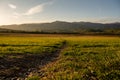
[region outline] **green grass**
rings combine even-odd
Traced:
[[[30,77],[26,80],[39,80],[41,79],[37,76],[32,76],[34,77]]]
[[[40,78],[46,80],[119,80],[120,78],[120,38],[118,37],[101,37],[85,36],[81,37],[60,37],[62,38],[56,37],[0,37],[0,55],[14,54],[16,53],[25,54],[29,53],[30,54],[35,54],[50,53],[54,52],[62,46],[64,40],[68,41],[66,46],[63,50],[60,55],[60,59],[55,62],[51,64],[48,64],[45,68],[41,69],[46,73],[44,73],[44,77],[39,76],[30,78],[27,80],[38,80],[38,78]]]
[[[67,46],[60,56],[62,57],[53,65],[49,65],[43,70],[46,72],[45,77],[41,78],[42,79],[46,79],[53,80],[51,79],[60,80],[98,80],[96,79],[103,80],[119,80],[120,78],[120,38],[110,37],[92,37],[86,38],[88,37],[82,37],[78,38],[67,38],[68,42]]]
[[[36,37],[0,37],[0,55],[13,54],[34,54],[32,53],[36,54],[49,53],[54,52],[59,48],[62,46],[62,43],[64,41],[59,38],[52,38],[52,39],[48,37],[46,38],[42,37],[44,38]]]

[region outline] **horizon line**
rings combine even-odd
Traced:
[[[0,24],[0,26],[15,25],[19,25],[28,24],[40,24],[47,23],[60,22],[68,22],[69,23],[80,22],[93,23],[106,24],[116,23],[120,23],[120,21],[112,22],[98,22],[86,21],[66,21],[60,20],[56,20],[54,21],[42,22],[31,22],[21,23],[17,23],[13,24],[15,23],[7,24]]]

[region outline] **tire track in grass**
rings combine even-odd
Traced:
[[[33,77],[38,76],[38,77],[44,77],[44,74],[45,74],[44,70],[41,70],[44,69],[45,67],[49,65],[54,65],[56,62],[59,61],[60,58],[60,55],[66,48],[67,47],[67,41],[66,40],[63,43],[62,47],[55,52],[52,55],[50,55],[49,59],[47,57],[44,58],[43,63],[44,63],[44,61],[46,61],[45,64],[41,66],[35,70],[29,73],[29,75],[27,76],[26,80],[27,80],[27,78],[30,78],[30,80],[33,78]],[[46,59],[45,58],[47,58],[48,60],[46,61]],[[38,78],[39,79],[39,78]],[[28,80],[29,80],[29,79]]]

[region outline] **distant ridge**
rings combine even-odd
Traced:
[[[118,33],[119,33],[120,29],[120,24],[119,22],[113,23],[107,23],[105,24],[99,23],[83,22],[72,22],[58,21],[54,21],[56,22],[46,23],[31,23],[27,24],[15,25],[8,25],[0,26],[0,28],[15,30],[29,31],[34,32],[43,32],[58,33],[79,33],[94,32],[100,32],[98,33],[102,32],[100,33],[107,32],[113,32],[111,31],[115,32],[114,31]]]
[[[1,28],[0,27],[0,32],[12,31],[11,29]]]

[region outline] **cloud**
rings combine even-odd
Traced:
[[[34,6],[26,11],[22,13],[19,13],[15,11],[15,13],[14,11],[12,17],[16,19],[20,19],[22,17],[27,17],[35,14],[40,13],[44,10],[46,6],[51,5],[53,4],[55,0],[51,0],[51,1],[44,3]],[[13,9],[16,9],[16,6],[12,4],[9,4],[9,7]]]
[[[32,15],[42,12],[44,10],[45,6],[53,4],[53,2],[46,2],[48,3],[44,3],[33,7],[28,10],[25,14],[26,15]]]
[[[16,9],[17,8],[16,5],[10,4],[8,4],[9,7],[13,9]]]
[[[32,15],[43,11],[44,5],[38,5],[36,6],[31,8],[24,14],[27,15]]]

